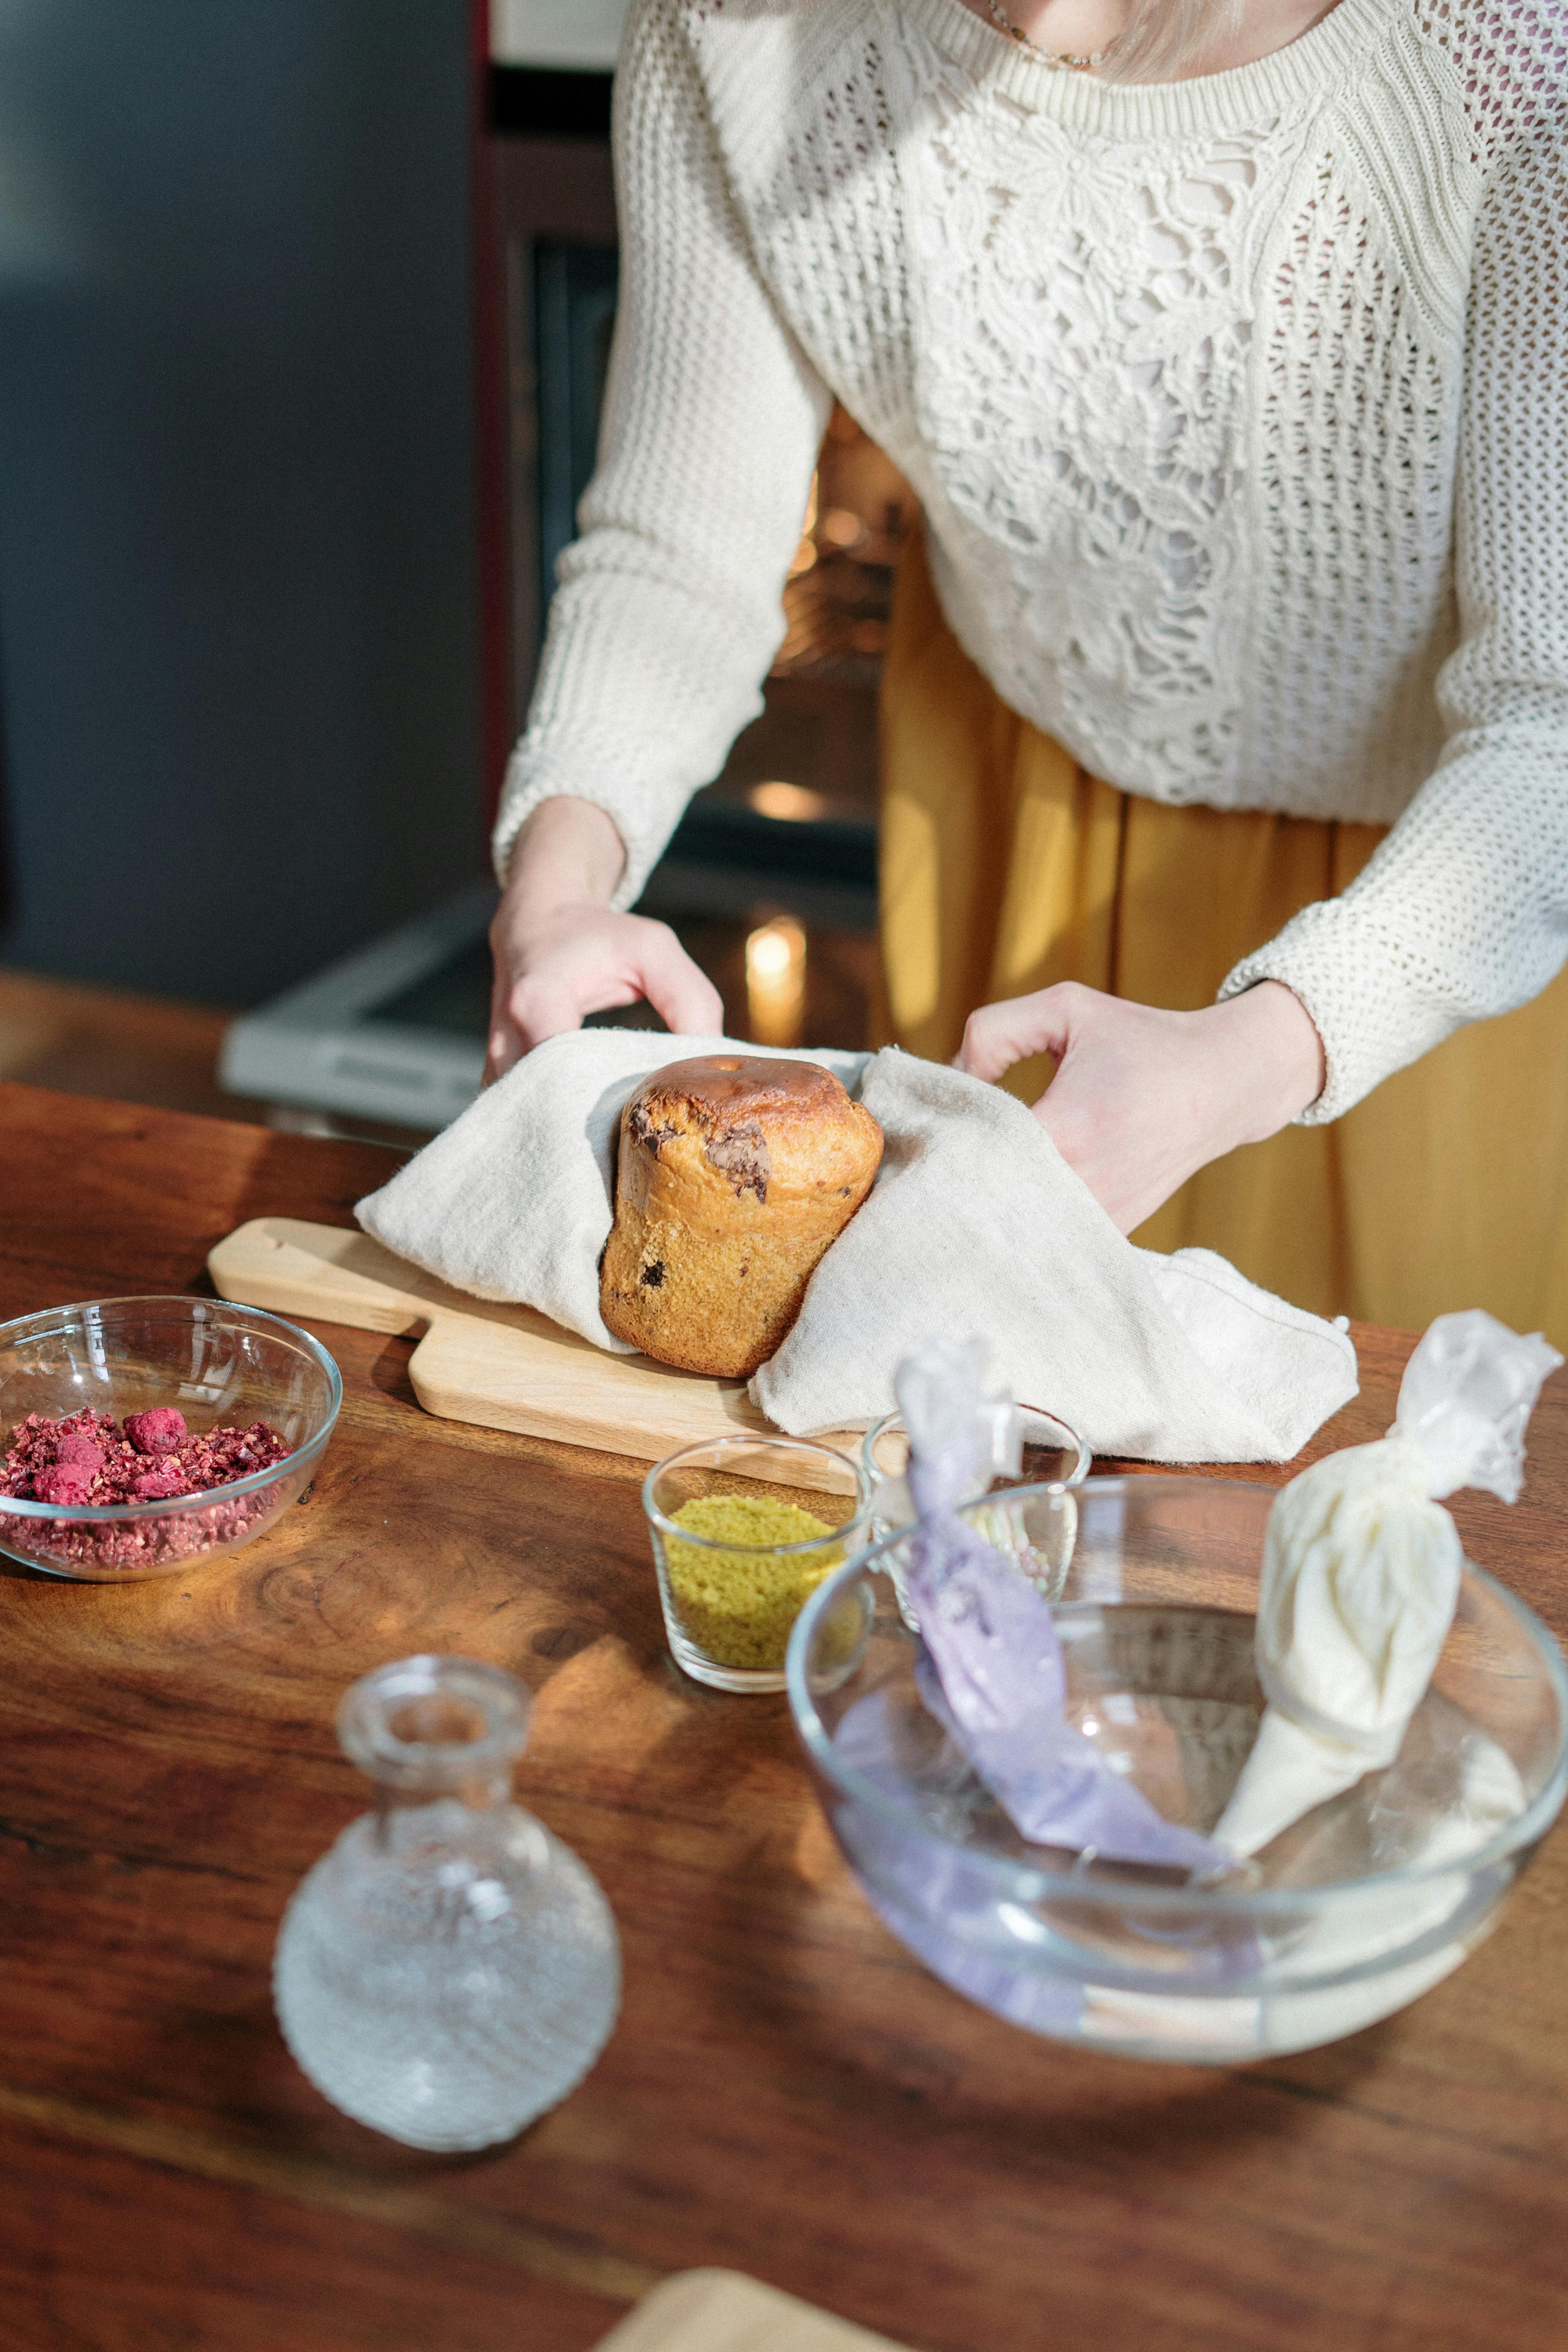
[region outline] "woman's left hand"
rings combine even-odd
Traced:
[[[1034,1111],[1060,1150],[1122,1232],[1129,1234],[1157,1210],[1196,1170],[1242,1144],[1263,1139],[1289,1123],[1323,1088],[1326,1064],[1317,1030],[1299,997],[1279,982],[1263,982],[1233,999],[1193,1012],[1173,1012],[1132,1003],[1069,982],[985,1007],[970,1017],[956,1066],[991,1082],[1016,1062],[1045,1051],[1056,1058],[1057,1073]]]

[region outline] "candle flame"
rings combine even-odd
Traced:
[[[805,931],[793,917],[780,917],[751,933],[746,943],[746,975],[750,1032],[753,1042],[785,1046],[800,1044],[804,1023],[806,952]]]

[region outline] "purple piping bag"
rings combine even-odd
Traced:
[[[1207,1872],[1224,1871],[1233,1859],[1198,1832],[1169,1822],[1066,1717],[1066,1668],[1049,1606],[1014,1562],[990,1546],[956,1512],[957,1503],[974,1491],[982,1464],[993,1458],[995,1415],[1012,1409],[983,1398],[979,1344],[935,1342],[903,1361],[894,1381],[911,1449],[907,1478],[919,1519],[909,1538],[906,1588],[924,1643],[918,1676],[923,1699],[1026,1840],[1124,1862]]]

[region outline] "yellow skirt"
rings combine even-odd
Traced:
[[[1060,746],[1009,709],[959,647],[936,604],[917,535],[900,573],[883,687],[881,899],[885,1037],[929,1058],[952,1058],[971,1009],[1069,979],[1156,1006],[1194,1009],[1212,1002],[1227,971],[1307,904],[1339,891],[1355,876],[1382,835],[1374,826],[1162,804],[1117,791],[1086,773]],[[1219,1251],[1262,1286],[1309,1308],[1419,1329],[1443,1310],[1477,1306],[1568,1347],[1568,972],[1521,1011],[1462,1030],[1331,1126],[1294,1127],[1201,1170],[1134,1237],[1162,1252],[1196,1244]],[[1051,1075],[1045,1057],[1018,1066],[1004,1083],[1034,1101]]]

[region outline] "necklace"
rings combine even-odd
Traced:
[[[985,0],[989,12],[998,29],[1010,38],[1049,65],[1062,68],[1082,71],[1091,69],[1104,62],[1109,51],[1101,51],[1087,55],[1050,52],[1041,47],[1010,19],[998,0]]]

